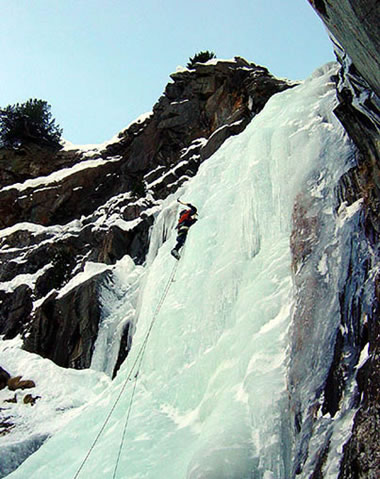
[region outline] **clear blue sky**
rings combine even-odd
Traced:
[[[275,75],[295,80],[304,79],[322,64],[335,59],[330,41],[321,21],[306,0],[143,0],[0,0],[0,48],[1,54],[0,107],[34,98],[46,100],[51,105],[53,117],[62,128],[64,138],[76,144],[101,143],[109,139],[141,114],[151,110],[170,80],[169,75],[180,65],[185,66],[191,56],[202,50],[214,51],[218,58],[226,59],[241,56],[252,62],[265,66]]]

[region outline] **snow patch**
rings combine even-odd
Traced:
[[[44,186],[53,183],[58,183],[68,177],[80,171],[90,168],[95,168],[110,162],[116,162],[121,160],[121,157],[114,157],[114,158],[90,160],[80,162],[71,167],[62,169],[54,172],[47,176],[27,180],[22,183],[17,183],[3,187],[0,191],[0,193],[4,191],[15,189],[19,191],[23,191],[32,188],[36,188],[40,186]]]
[[[112,268],[110,266],[103,263],[87,262],[84,267],[84,271],[80,272],[69,281],[59,292],[57,296],[57,299],[61,298],[71,291],[73,289],[77,287],[81,284],[95,276]]]
[[[35,284],[38,279],[45,274],[45,272],[52,268],[54,266],[51,264],[46,265],[35,273],[31,274],[21,274],[12,279],[11,281],[0,283],[0,290],[4,291],[7,293],[11,293],[15,291],[19,286],[24,284],[30,287],[33,292]]]

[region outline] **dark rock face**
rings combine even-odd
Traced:
[[[27,318],[31,312],[32,308],[31,289],[26,285],[21,285],[11,293],[0,291],[0,298],[2,309],[0,319],[0,324],[2,332],[5,335],[5,339],[14,337],[23,326],[25,318]]]
[[[339,409],[346,381],[358,361],[360,353],[366,344],[368,348],[368,359],[356,374],[358,390],[358,407],[351,437],[345,445],[338,479],[371,478],[380,477],[380,420],[379,399],[380,395],[379,326],[380,279],[378,272],[380,228],[379,214],[380,208],[380,160],[379,156],[380,108],[380,4],[375,0],[343,0],[335,3],[328,0],[309,0],[333,36],[336,55],[342,66],[337,82],[338,106],[334,111],[358,149],[357,165],[342,177],[337,188],[337,203],[349,205],[361,198],[365,207],[361,226],[363,235],[362,243],[366,242],[372,254],[364,260],[359,244],[353,241],[350,262],[350,268],[345,287],[339,293],[342,330],[350,332],[344,336],[339,332],[336,337],[334,353],[329,374],[326,380],[324,395],[323,413],[330,413],[333,417]],[[364,291],[370,284],[373,292],[369,300]],[[315,470],[316,477],[323,477],[323,467]]]
[[[293,477],[298,476],[323,479],[325,462],[337,450],[332,440],[334,420],[339,420],[347,411],[348,397],[352,408],[358,408],[353,435],[346,445],[342,456],[341,471],[347,470],[342,477],[378,477],[378,462],[365,459],[363,452],[379,450],[379,436],[371,432],[378,427],[379,370],[379,328],[378,324],[379,304],[379,293],[377,273],[377,260],[371,240],[366,234],[366,208],[359,209],[360,213],[352,217],[349,232],[335,238],[335,231],[325,230],[323,218],[318,212],[321,208],[319,199],[304,193],[297,198],[294,205],[291,241],[295,295],[291,336],[291,349],[288,373],[289,407],[294,437]],[[337,213],[356,204],[364,205],[364,199],[354,180],[356,167],[342,176],[334,191],[334,202]],[[325,281],[319,267],[322,252],[333,259],[337,243],[344,245],[344,259],[340,259],[329,280]],[[360,361],[368,349],[368,361],[358,370]],[[330,311],[332,320],[327,323]]]
[[[357,169],[352,171],[351,189],[364,198],[367,211],[366,220],[366,229],[374,245],[378,243],[380,236],[380,227],[378,215],[380,208],[380,166],[379,145],[380,119],[379,98],[369,90],[368,86],[341,49],[336,46],[336,53],[343,66],[341,70],[337,88],[339,103],[334,112],[356,145],[359,151]]]
[[[53,293],[36,311],[25,341],[25,349],[32,352],[38,351],[41,356],[49,358],[61,367],[73,367],[77,369],[82,369],[90,366],[93,348],[97,335],[100,313],[97,291],[99,285],[104,279],[104,274],[99,274],[84,282],[61,297]]]
[[[10,378],[11,377],[9,373],[1,367],[0,368],[0,390],[4,389],[7,385]]]
[[[128,353],[129,352],[131,347],[131,343],[130,324],[128,323],[124,329],[121,339],[120,343],[120,347],[118,356],[112,375],[113,379],[116,375]]]
[[[366,478],[371,479],[375,479],[379,477],[380,467],[380,433],[379,429],[380,415],[380,403],[379,399],[380,381],[380,353],[379,349],[380,339],[380,328],[377,320],[371,327],[373,338],[370,339],[371,346],[369,359],[359,370],[357,378],[360,392],[363,398],[360,408],[356,414],[352,436],[344,448],[344,454],[338,479]]]
[[[16,183],[20,183],[28,179],[45,176],[61,168],[67,168],[85,159],[78,150],[66,151],[56,151],[42,147],[33,143],[30,143],[17,150],[10,150],[0,149],[0,186],[2,187]]]
[[[63,180],[56,182],[48,188],[29,187],[24,190],[22,195],[16,188],[7,189],[0,191],[1,201],[0,214],[2,219],[0,226],[5,227],[24,221],[29,221],[43,225],[63,224],[82,215],[87,215],[118,192],[117,182],[113,181],[118,168],[113,161],[109,161],[95,168],[82,169],[80,174],[73,174]],[[83,197],[83,191],[91,192],[87,197]]]
[[[369,274],[362,280],[375,283],[376,295],[373,299],[372,309],[363,326],[363,317],[361,299],[351,308],[346,310],[346,321],[359,320],[361,315],[360,328],[364,329],[363,336],[368,336],[370,358],[367,363],[358,374],[358,382],[362,395],[362,401],[355,417],[353,432],[351,438],[345,446],[339,479],[364,478],[376,478],[380,476],[380,438],[379,434],[380,420],[380,412],[379,403],[380,391],[379,370],[380,366],[379,343],[379,329],[378,325],[380,294],[380,279],[378,274],[374,276]],[[379,254],[380,223],[379,219],[380,203],[380,175],[379,144],[380,112],[376,109],[374,96],[368,99],[361,109],[354,108],[355,98],[349,89],[343,86],[339,91],[338,96],[340,104],[336,109],[336,114],[359,149],[358,166],[351,171],[345,180],[348,186],[347,193],[351,196],[355,194],[362,197],[366,208],[363,229],[374,252],[373,263],[378,262]],[[344,368],[344,357],[343,350],[337,368]],[[348,303],[350,297],[343,292],[342,301]],[[361,350],[357,344],[357,350]]]
[[[20,333],[25,334],[25,349],[49,358],[64,367],[89,368],[100,319],[100,307],[97,296],[98,287],[106,275],[95,276],[61,296],[57,292],[85,267],[86,262],[113,264],[128,253],[136,264],[143,264],[148,250],[149,232],[159,200],[167,197],[197,172],[199,165],[213,154],[228,137],[241,132],[273,94],[295,85],[275,78],[265,69],[236,56],[234,60],[197,64],[190,70],[176,71],[150,115],[140,118],[118,136],[118,140],[86,153],[77,149],[54,151],[30,144],[17,151],[0,150],[0,226],[3,230],[0,239],[0,282],[8,284],[6,289],[0,290],[0,333],[9,339]],[[124,343],[116,365],[118,369],[128,349]],[[26,274],[25,281],[17,281]]]
[[[380,97],[380,61],[378,53],[380,50],[380,6],[378,0],[341,0],[338,2],[327,0],[309,0],[322,19],[328,29],[344,48],[345,52],[348,54],[363,77],[369,84],[374,92]]]

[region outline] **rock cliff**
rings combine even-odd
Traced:
[[[1,247],[0,333],[9,338],[22,333],[26,349],[51,359],[62,367],[89,368],[101,313],[97,290],[107,277],[107,265],[111,265],[128,253],[138,265],[143,263],[147,252],[150,229],[160,201],[197,173],[200,164],[213,154],[228,137],[241,132],[272,95],[295,85],[275,78],[264,68],[237,57],[229,61],[213,61],[195,64],[192,69],[182,69],[171,75],[171,80],[151,113],[142,116],[107,144],[91,149],[66,148],[56,153],[31,143],[16,151],[0,150],[0,207]],[[77,286],[76,281],[88,262],[105,265]],[[126,353],[122,347],[119,365]]]
[[[87,368],[90,364],[102,311],[99,292],[109,280],[111,266],[128,253],[138,265],[146,260],[150,229],[162,200],[196,174],[200,164],[212,155],[228,137],[241,132],[272,95],[294,85],[274,78],[266,69],[237,57],[230,61],[213,61],[175,72],[152,112],[140,118],[107,144],[91,149],[67,148],[55,153],[31,144],[17,151],[0,151],[0,221],[1,233],[0,256],[0,333],[9,339],[21,333],[26,349],[42,355],[65,367]],[[380,291],[378,269],[380,175],[379,170],[379,4],[374,1],[351,1],[309,0],[329,30],[341,70],[335,79],[338,101],[335,113],[356,146],[354,167],[337,181],[335,211],[344,216],[357,204],[363,205],[363,213],[348,244],[344,275],[336,282],[338,331],[332,335],[332,357],[329,372],[309,409],[301,411],[297,388],[306,351],[312,347],[316,325],[309,321],[318,317],[326,286],[302,266],[307,258],[318,257],[321,226],[318,222],[318,199],[306,195],[297,197],[293,213],[293,231],[290,239],[294,282],[297,294],[290,348],[293,361],[288,370],[289,406],[295,445],[293,475],[318,479],[326,478],[326,458],[332,449],[330,428],[323,424],[323,417],[336,418],[343,406],[345,390],[354,382],[357,393],[351,407],[355,412],[353,431],[345,444],[337,475],[338,479],[380,477],[379,343],[380,332],[378,323]],[[128,351],[128,330],[126,326],[117,363],[121,363]],[[318,433],[323,438],[315,455],[311,454],[312,436]]]
[[[341,332],[336,336],[333,362],[325,385],[323,411],[333,417],[342,405],[343,390],[354,373],[359,393],[356,406],[357,410],[351,437],[345,444],[338,479],[367,478],[377,478],[380,474],[380,409],[379,405],[380,385],[379,373],[380,363],[380,343],[379,314],[380,280],[378,271],[380,226],[379,216],[380,206],[380,160],[379,156],[380,138],[380,54],[380,4],[375,0],[365,0],[332,2],[328,0],[309,0],[329,31],[341,69],[337,81],[337,92],[339,103],[334,111],[357,147],[356,166],[340,179],[337,190],[337,209],[349,206],[359,200],[363,201],[365,213],[358,234],[352,241],[349,272],[344,286],[339,292],[341,324]],[[312,478],[324,478],[323,466],[330,444],[327,437],[324,449],[320,451],[320,461],[315,466]],[[302,223],[310,233],[316,228],[310,217],[304,218],[299,204],[295,212],[295,225]],[[368,347],[368,358],[358,366],[360,353]],[[370,260],[363,252],[362,246],[366,242],[372,253]],[[293,251],[297,251],[297,245],[293,244]],[[309,252],[314,249],[308,244]],[[371,294],[367,293],[370,286]]]

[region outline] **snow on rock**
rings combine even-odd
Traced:
[[[105,164],[109,162],[116,162],[121,160],[121,157],[117,157],[115,158],[89,160],[80,162],[73,166],[68,168],[64,168],[60,170],[56,171],[45,177],[40,177],[33,179],[27,180],[22,183],[16,183],[5,187],[0,190],[0,192],[9,190],[14,189],[21,191],[26,190],[30,188],[36,188],[41,186],[45,186],[57,183],[74,174],[80,171],[84,170],[88,168],[95,168],[101,165]]]
[[[90,261],[85,263],[84,270],[80,272],[72,278],[70,280],[59,292],[57,298],[58,299],[64,296],[79,285],[90,279],[94,276],[107,270],[110,269],[110,266],[103,263],[95,263]]]
[[[153,115],[153,112],[147,112],[140,115],[134,120],[124,129],[120,132],[119,132],[110,139],[100,144],[89,144],[77,145],[67,140],[63,139],[62,142],[63,150],[67,151],[74,150],[78,150],[83,152],[85,156],[90,157],[98,154],[109,146],[120,141],[120,137],[121,133],[126,131],[132,126],[136,124],[142,124]]]
[[[37,280],[42,276],[50,269],[53,267],[51,264],[48,264],[33,274],[21,274],[12,279],[11,281],[0,283],[0,289],[8,293],[15,291],[19,286],[23,284],[29,286],[31,290],[34,290],[34,287]]]

